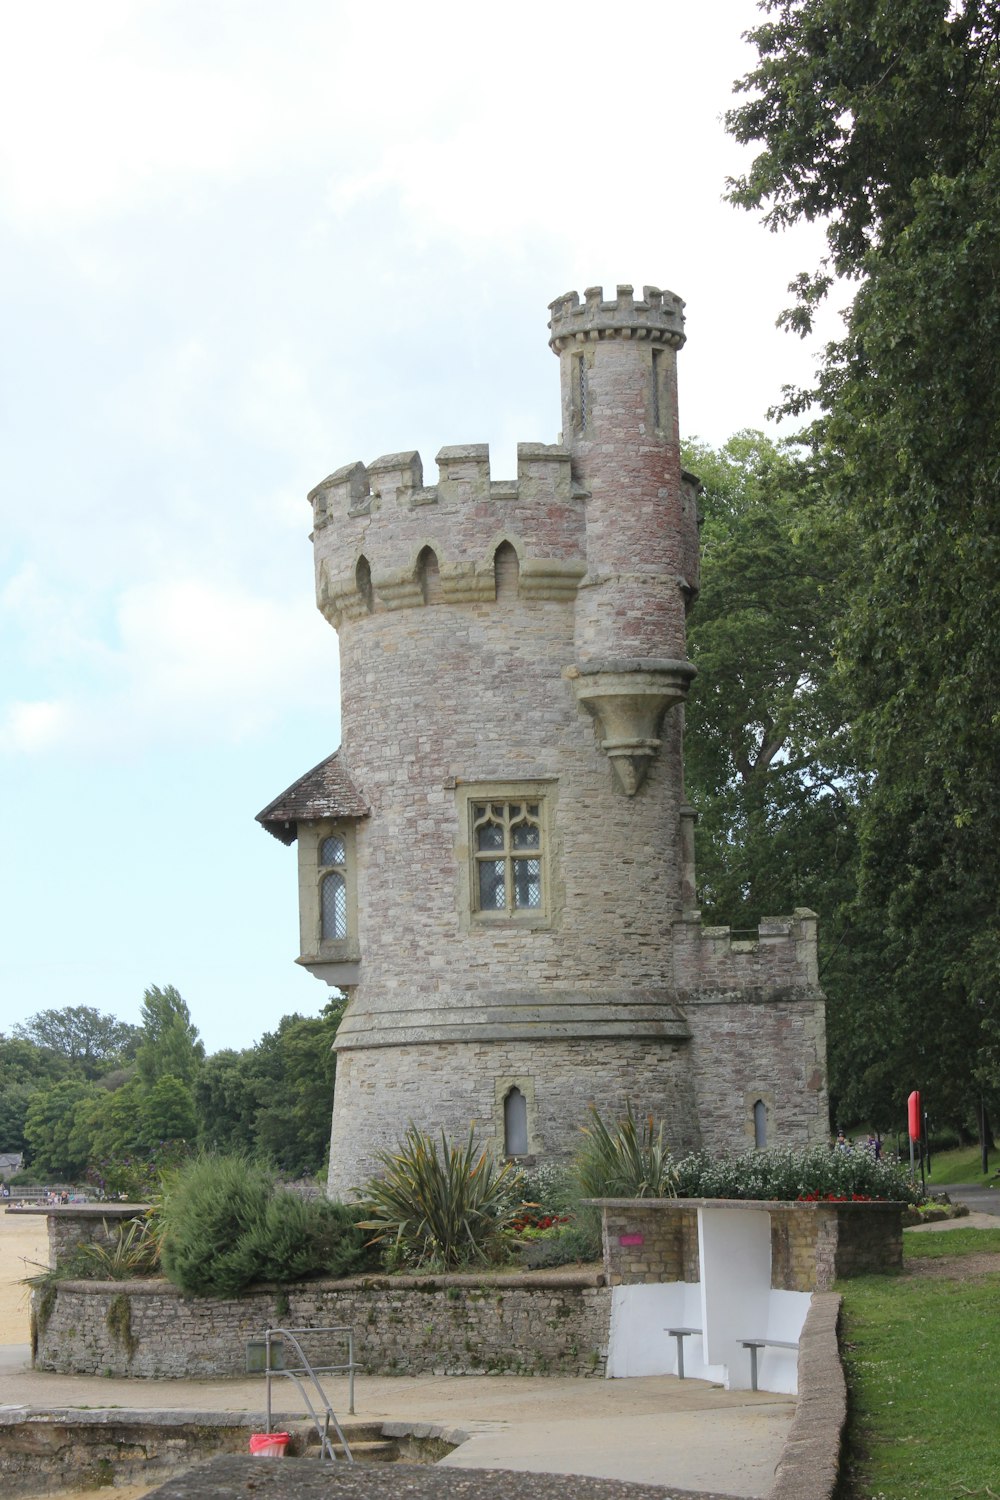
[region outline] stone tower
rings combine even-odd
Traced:
[[[574,1153],[590,1102],[610,1117],[629,1102],[664,1117],[674,1147],[805,1143],[827,1132],[823,998],[816,981],[815,919],[806,911],[764,923],[750,942],[700,925],[694,897],[693,812],[683,801],[682,704],[695,670],[686,660],[685,615],[698,593],[697,481],[680,469],[675,357],[684,340],[682,303],[669,292],[620,286],[609,301],[598,287],[551,303],[550,344],[560,359],[563,431],[558,445],[519,444],[516,481],[493,481],[485,445],[442,448],[437,485],[425,486],[419,454],[404,452],[339,469],[312,491],[317,602],[341,640],[342,746],[257,815],[272,834],[299,847],[300,963],[350,997],[339,1035],[329,1186],[343,1197],[372,1171],[374,1151],[395,1144],[410,1123],[462,1139],[470,1128],[499,1155],[556,1160]]]

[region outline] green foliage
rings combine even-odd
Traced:
[[[65,1060],[79,1076],[89,1079],[97,1078],[133,1055],[139,1034],[138,1028],[102,1013],[90,1006],[80,1005],[42,1011],[32,1017],[24,1025],[14,1026],[14,1036],[30,1043],[57,1058]]]
[[[87,1149],[77,1128],[96,1087],[79,1079],[66,1079],[50,1088],[36,1092],[29,1101],[24,1130],[34,1170],[69,1181],[83,1176],[87,1163]]]
[[[590,1124],[583,1129],[586,1139],[575,1163],[578,1182],[584,1195],[592,1197],[675,1197],[677,1179],[669,1149],[663,1142],[663,1124],[655,1125],[652,1113],[637,1124],[629,1102],[624,1116],[609,1129],[594,1106],[590,1110]]]
[[[205,1048],[191,1019],[189,1008],[174,986],[170,985],[163,989],[153,986],[145,991],[142,1009],[142,1039],[136,1053],[136,1060],[140,1077],[146,1086],[150,1087],[163,1077],[169,1075],[190,1086],[194,1083],[204,1058]]]
[[[886,1157],[876,1160],[873,1152],[860,1148],[833,1148],[822,1146],[801,1150],[755,1150],[739,1154],[716,1156],[706,1152],[691,1153],[675,1163],[677,1194],[681,1197],[794,1201],[799,1199],[858,1198],[916,1202],[921,1192],[910,1180],[907,1167]]]
[[[242,1236],[260,1224],[273,1191],[273,1179],[268,1169],[239,1157],[196,1156],[166,1181],[160,1212],[161,1261],[165,1276],[186,1293],[223,1296],[236,1295],[246,1284],[245,1265],[236,1248]]]
[[[599,1219],[588,1218],[581,1221],[554,1227],[523,1238],[517,1245],[519,1262],[524,1269],[541,1269],[579,1263],[590,1263],[602,1260],[602,1241]]]
[[[359,1190],[364,1219],[358,1221],[361,1229],[377,1231],[373,1241],[393,1248],[396,1256],[417,1267],[432,1262],[447,1270],[465,1261],[486,1259],[498,1249],[501,1218],[516,1168],[510,1161],[498,1169],[486,1149],[477,1151],[472,1129],[465,1147],[449,1144],[442,1132],[439,1152],[436,1141],[411,1125],[398,1149],[376,1153],[383,1171]]]
[[[157,1143],[164,1140],[179,1140],[192,1139],[196,1136],[198,1125],[193,1096],[191,1088],[180,1079],[170,1074],[163,1074],[148,1089],[142,1090],[139,1123],[141,1138],[147,1144]]]
[[[1000,1109],[1000,999],[996,983],[1000,945],[1000,803],[995,794],[995,768],[1000,756],[1000,507],[996,455],[1000,448],[1000,382],[995,354],[1000,332],[1000,126],[995,108],[1000,21],[995,5],[934,0],[766,0],[766,21],[752,33],[760,64],[740,86],[748,97],[727,120],[736,139],[762,147],[746,177],[731,185],[734,202],[760,209],[774,226],[817,217],[826,221],[829,260],[797,282],[798,306],[784,316],[789,326],[805,331],[832,272],[859,281],[841,341],[827,348],[814,392],[790,395],[789,410],[818,409],[810,439],[841,522],[843,600],[836,645],[838,681],[865,785],[858,816],[859,878],[850,939],[870,966],[870,1003],[832,1020],[833,1054],[854,1054],[840,1078],[844,1099],[859,1105],[867,1092],[884,1120],[893,1079],[898,1096],[920,1083],[938,1119],[967,1129],[980,1094]]]
[[[207,1058],[194,1085],[204,1144],[213,1150],[261,1153],[286,1175],[314,1174],[321,1170],[328,1148],[335,1070],[333,1044],[343,1009],[343,1001],[329,1004],[319,1018],[309,1018],[293,1015],[283,1017],[275,1032],[266,1034],[254,1048],[239,1052],[227,1050]]]
[[[276,1190],[270,1170],[244,1157],[201,1155],[188,1161],[168,1180],[159,1213],[161,1260],[164,1274],[186,1294],[231,1297],[259,1280],[289,1282],[315,1276],[342,1274],[361,1261],[362,1238],[356,1230],[352,1210],[324,1201],[305,1201],[293,1193]]]
[[[79,1246],[76,1258],[83,1263],[83,1273],[95,1279],[123,1280],[158,1274],[160,1264],[158,1236],[154,1217],[147,1215],[134,1218],[116,1226],[113,1236],[108,1242],[95,1241]]]

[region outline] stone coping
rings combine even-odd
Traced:
[[[317,1279],[292,1283],[258,1283],[246,1288],[239,1296],[227,1298],[201,1297],[206,1301],[238,1301],[255,1292],[272,1294],[290,1290],[343,1291],[370,1290],[410,1292],[432,1292],[448,1288],[506,1288],[520,1290],[574,1289],[600,1288],[609,1285],[604,1271],[596,1268],[570,1270],[554,1268],[550,1270],[512,1272],[444,1273],[424,1276],[412,1274],[400,1275],[372,1274],[333,1279]],[[76,1292],[106,1292],[110,1288],[128,1292],[129,1296],[175,1295],[186,1300],[191,1296],[161,1276],[123,1280],[64,1279],[59,1282],[66,1290]]]
[[[597,1198],[581,1200],[596,1207],[634,1210],[639,1209],[669,1212],[692,1208],[702,1208],[753,1211],[811,1211],[832,1209],[897,1211],[907,1206],[898,1200],[873,1199],[860,1200],[819,1198],[815,1200],[764,1200],[713,1198],[652,1197],[648,1198]]]
[[[43,1215],[58,1218],[109,1219],[131,1219],[146,1213],[154,1206],[149,1203],[125,1203],[118,1201],[100,1203],[54,1204],[10,1204],[5,1213],[19,1215]]]
[[[840,1357],[837,1335],[842,1298],[836,1293],[814,1293],[800,1337],[798,1360],[798,1393],[794,1416],[767,1500],[831,1500],[837,1486],[842,1438],[847,1412],[846,1382]]]

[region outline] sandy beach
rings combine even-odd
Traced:
[[[47,1266],[48,1258],[46,1218],[38,1215],[21,1216],[4,1212],[0,1214],[0,1345],[22,1345],[30,1342],[30,1289],[24,1283],[24,1278],[37,1273]]]

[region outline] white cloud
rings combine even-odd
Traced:
[[[7,705],[0,720],[0,749],[17,753],[31,753],[52,748],[63,742],[69,728],[70,717],[66,704],[45,701],[27,702],[16,701]]]
[[[81,678],[52,701],[12,701],[0,713],[0,749],[13,754],[74,748],[91,754],[139,747],[161,741],[183,741],[187,746],[236,742],[259,733],[313,693],[331,717],[339,700],[336,639],[303,594],[291,604],[202,577],[190,576],[134,584],[118,597],[115,614],[116,640],[101,678]]]

